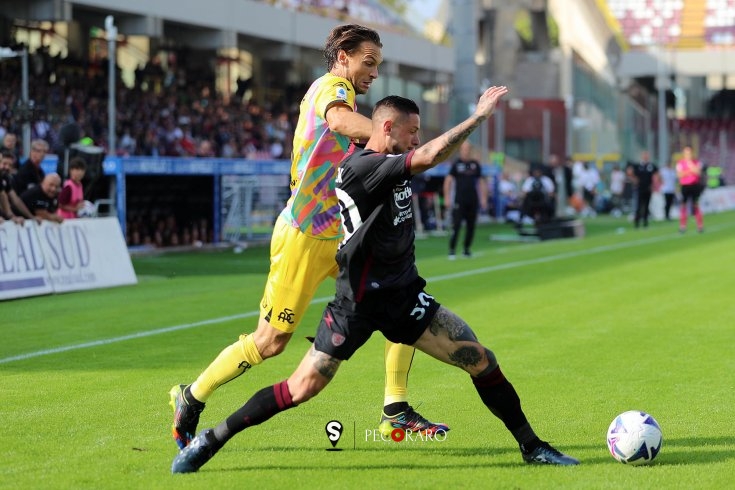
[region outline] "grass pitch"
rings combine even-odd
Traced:
[[[510,231],[504,224],[479,227],[471,260],[447,261],[447,237],[435,237],[417,241],[418,265],[432,295],[464,318],[496,356],[521,397],[525,412],[539,435],[583,462],[575,468],[525,466],[510,434],[483,406],[465,373],[417,352],[410,379],[410,400],[422,414],[452,426],[445,441],[383,442],[374,438],[382,402],[384,339],[377,333],[342,369],[330,386],[317,398],[238,435],[196,475],[170,475],[170,463],[177,450],[169,434],[171,419],[167,393],[172,384],[192,381],[223,347],[253,328],[268,266],[267,248],[254,248],[237,255],[229,251],[136,258],[133,262],[140,281],[136,286],[1,302],[0,385],[0,418],[3,422],[0,488],[180,489],[195,488],[297,489],[443,488],[726,488],[735,473],[735,362],[733,355],[735,212],[706,216],[706,233],[678,235],[676,223],[655,223],[647,230],[634,230],[626,220],[603,217],[587,221],[587,238],[534,243],[490,242],[489,235]],[[221,388],[209,401],[199,427],[214,426],[262,387],[285,379],[301,360],[325,302],[333,293],[333,282],[326,282],[287,351]],[[662,426],[665,445],[653,465],[630,468],[614,461],[607,452],[604,433],[615,415],[631,408],[650,412]],[[335,453],[325,433],[325,423],[337,419],[345,428]]]

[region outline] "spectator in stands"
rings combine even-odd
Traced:
[[[22,196],[25,191],[32,187],[40,185],[44,178],[45,174],[41,166],[43,160],[49,150],[49,145],[45,140],[37,139],[31,142],[30,154],[28,158],[19,168],[15,178],[15,189],[18,194]]]
[[[675,169],[672,166],[671,162],[667,162],[660,170],[661,190],[664,196],[664,217],[666,221],[670,221],[671,219],[670,215],[671,209],[675,201],[676,195],[677,177]]]
[[[59,189],[61,185],[61,177],[56,173],[50,173],[44,177],[39,186],[34,186],[27,189],[20,197],[23,202],[33,215],[42,219],[58,223],[63,222],[63,218],[57,214]]]
[[[498,186],[499,198],[499,208],[497,214],[501,220],[504,220],[508,211],[512,210],[516,210],[520,208],[519,199],[519,191],[517,183],[512,180],[511,179],[508,172],[504,171],[501,176]]]
[[[596,206],[597,188],[600,182],[600,176],[596,164],[588,162],[584,162],[584,171],[581,174],[581,185],[583,194],[583,198],[585,202],[585,208],[582,214],[589,216],[596,216]]]
[[[0,148],[0,151],[6,150],[12,153],[14,157],[15,162],[11,172],[15,173],[18,169],[14,167],[17,162],[19,157],[19,149],[17,143],[17,134],[8,131],[3,135],[2,142],[2,148]]]
[[[14,189],[12,169],[14,168],[15,156],[10,150],[2,150],[0,153],[0,198],[4,212],[5,219],[9,219],[19,223],[24,222],[23,218],[34,219],[34,216],[20,198]]]
[[[615,164],[610,172],[609,181],[609,188],[611,196],[612,213],[619,217],[622,214],[623,206],[623,195],[625,187],[626,176],[619,164]]]
[[[530,217],[536,225],[547,222],[551,219],[553,210],[552,201],[554,199],[555,191],[553,182],[548,176],[543,174],[543,168],[538,165],[533,165],[529,175],[523,183],[521,189],[521,196],[522,202],[520,219],[518,223],[519,228],[523,225],[525,217]]]
[[[213,145],[211,141],[207,139],[202,139],[204,140],[200,141],[198,146],[196,156],[202,158],[211,158],[216,156],[214,150]]]
[[[127,156],[136,155],[137,147],[137,143],[135,138],[131,134],[131,128],[128,126],[126,126],[120,139],[118,145],[118,154],[121,156]]]
[[[466,141],[460,146],[458,158],[453,162],[448,174],[444,179],[443,188],[444,202],[447,213],[451,213],[452,221],[452,232],[449,243],[449,259],[453,260],[457,257],[455,252],[460,230],[463,222],[466,226],[463,247],[463,257],[471,258],[471,250],[477,218],[480,211],[486,212],[488,207],[487,192],[487,181],[482,175],[482,168],[479,162],[474,158],[473,147],[470,142]]]
[[[23,217],[15,215],[11,207],[9,195],[10,190],[14,193],[11,182],[12,177],[9,171],[14,160],[11,152],[4,148],[0,154],[1,163],[0,161],[0,223],[9,220],[22,225],[24,221]]]
[[[702,173],[702,165],[699,160],[693,157],[693,153],[691,147],[687,146],[682,149],[682,158],[677,162],[676,171],[681,189],[682,200],[680,208],[680,224],[679,229],[680,233],[684,233],[687,228],[688,214],[688,206],[691,205],[691,211],[695,218],[697,228],[700,233],[704,232],[703,216],[698,201],[702,191],[702,185],[701,181]]]
[[[78,217],[78,212],[84,208],[84,194],[82,180],[86,172],[86,163],[84,159],[75,156],[69,163],[69,177],[64,183],[58,198],[58,207],[57,214],[65,219],[73,219]]]
[[[653,190],[654,179],[658,172],[658,166],[650,160],[650,153],[645,149],[641,154],[640,162],[630,164],[628,167],[628,173],[636,187],[636,202],[634,222],[635,229],[639,227],[642,222],[643,227],[648,227],[648,223],[650,212],[649,208],[651,197]]]

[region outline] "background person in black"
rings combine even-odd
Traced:
[[[4,149],[0,151],[0,208],[5,219],[11,220],[18,224],[24,224],[24,218],[33,219],[34,217],[14,190],[12,170],[15,160],[14,154],[8,150]]]
[[[448,174],[444,179],[443,190],[446,211],[451,214],[453,228],[449,243],[449,259],[453,260],[456,256],[455,252],[462,221],[466,224],[463,248],[463,256],[471,258],[471,249],[479,210],[487,211],[487,181],[482,175],[482,169],[480,163],[472,156],[473,148],[470,142],[466,141],[460,146],[459,156],[452,165]]]
[[[61,180],[59,175],[55,173],[51,173],[46,175],[39,186],[34,186],[25,191],[20,197],[24,204],[33,215],[39,218],[50,221],[59,223],[63,222],[63,218],[56,214],[58,207],[58,195],[61,184]]]
[[[195,472],[237,433],[314,397],[331,381],[342,361],[347,360],[377,329],[393,341],[412,345],[437,359],[466,370],[483,402],[493,414],[500,418],[519,444],[523,459],[529,463],[576,465],[579,461],[561,453],[537,437],[523,413],[517,393],[501,371],[493,353],[481,344],[469,326],[423,290],[426,283],[419,275],[415,264],[414,245],[415,238],[410,185],[411,175],[425,171],[442,161],[486,119],[491,115],[498,101],[508,90],[504,87],[490,87],[480,98],[473,115],[452,129],[418,149],[419,109],[412,100],[390,95],[377,103],[372,114],[372,134],[365,147],[346,156],[339,168],[336,182],[345,236],[337,255],[339,270],[336,297],[326,307],[313,344],[295,372],[286,380],[260,390],[241,408],[213,429],[205,429],[173,460],[172,473]]]
[[[525,217],[530,217],[536,226],[548,222],[552,219],[554,210],[553,204],[555,196],[555,187],[552,179],[543,173],[543,168],[539,165],[532,165],[528,176],[524,181],[521,187],[522,199],[521,213],[517,228],[523,227]]]
[[[49,147],[47,142],[41,139],[37,139],[32,141],[28,159],[19,167],[18,171],[14,177],[14,183],[16,192],[21,195],[28,189],[34,186],[39,186],[45,177],[45,173],[40,165],[48,152]]]
[[[653,190],[653,185],[654,175],[658,174],[658,168],[650,159],[650,153],[645,150],[641,152],[641,159],[639,163],[630,164],[627,169],[629,176],[631,177],[636,188],[636,204],[634,221],[634,225],[637,229],[642,222],[644,227],[648,227],[649,209],[650,200]]]

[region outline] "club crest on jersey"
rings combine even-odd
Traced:
[[[294,311],[288,308],[284,308],[284,310],[283,311],[279,313],[278,318],[279,321],[291,324],[295,323],[294,322],[293,318],[294,314]]]

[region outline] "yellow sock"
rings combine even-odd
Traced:
[[[403,344],[396,344],[386,340],[385,353],[385,379],[384,406],[392,403],[403,402],[407,402],[407,386],[408,376],[411,366],[415,350],[414,348]]]
[[[205,369],[191,386],[191,393],[198,401],[205,402],[217,388],[242,374],[252,366],[260,364],[263,360],[254,342],[252,335],[242,334],[238,341],[225,348],[209,366]]]

